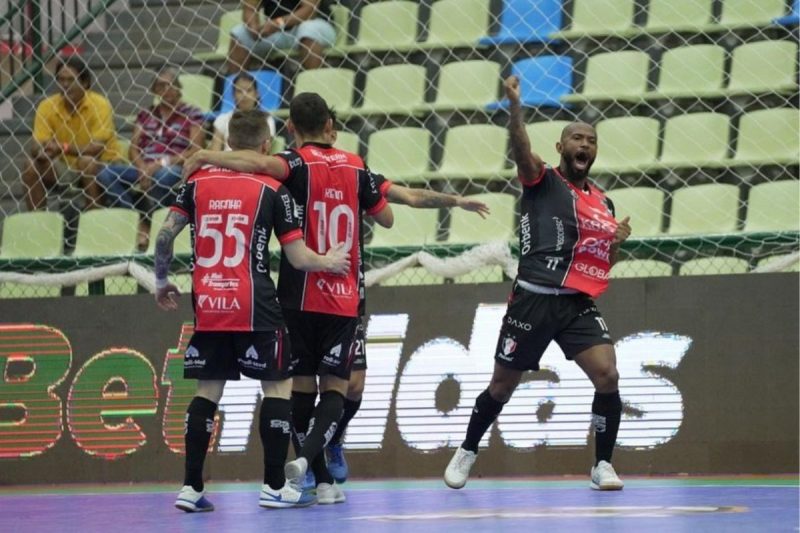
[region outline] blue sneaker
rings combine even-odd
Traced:
[[[306,507],[317,503],[317,499],[315,495],[300,489],[287,481],[281,489],[277,490],[272,489],[268,484],[264,484],[260,493],[259,502],[259,506],[266,508]]]
[[[214,507],[209,500],[205,498],[205,491],[199,492],[195,491],[191,486],[183,486],[175,503],[175,507],[186,512],[209,512],[214,510]]]
[[[327,453],[328,469],[330,473],[337,483],[341,484],[346,481],[349,473],[348,466],[344,456],[343,444],[329,444],[326,449]]]
[[[302,483],[302,487],[301,487],[304,492],[313,492],[316,488],[316,481],[313,472],[309,470],[307,471]]]

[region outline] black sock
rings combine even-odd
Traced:
[[[293,391],[291,404],[292,414],[292,442],[294,447],[295,455],[298,456],[305,440],[305,436],[308,430],[309,422],[315,406],[317,393],[306,393]]]
[[[611,462],[612,453],[615,445],[621,418],[622,406],[620,396],[618,391],[611,393],[603,393],[595,392],[592,407],[592,424],[595,434],[595,443],[596,461],[595,465],[602,461]]]
[[[361,398],[355,401],[345,398],[342,417],[337,428],[336,432],[332,438],[330,443],[337,444],[343,444],[344,436],[349,423],[359,410],[361,403]]]
[[[186,452],[184,485],[189,485],[199,492],[204,489],[203,476],[203,466],[213,429],[214,416],[217,408],[217,404],[203,397],[195,396],[188,406],[185,423],[185,446]]]
[[[334,391],[325,391],[320,396],[320,400],[313,412],[311,421],[299,456],[306,458],[310,464],[329,442],[335,432],[342,415],[344,400],[344,395]]]
[[[283,487],[285,483],[284,469],[291,435],[291,404],[290,400],[271,397],[267,397],[262,400],[259,419],[259,431],[262,443],[264,456],[264,483],[269,485],[273,489],[277,490]]]
[[[505,404],[494,399],[490,394],[487,388],[477,397],[473,411],[470,418],[465,439],[461,446],[466,450],[477,453],[480,440],[502,410]]]
[[[333,484],[334,480],[327,467],[324,450],[319,452],[312,462],[310,463],[310,467],[315,477],[315,482],[318,486],[321,483]]]

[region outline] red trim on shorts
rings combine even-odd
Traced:
[[[302,230],[298,229],[294,229],[282,235],[278,236],[279,243],[283,245],[294,241],[303,238],[303,234]]]
[[[388,206],[388,202],[385,197],[382,197],[380,201],[372,208],[366,211],[367,215],[371,216],[381,211]]]

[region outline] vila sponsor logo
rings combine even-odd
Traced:
[[[320,278],[316,284],[320,291],[338,298],[352,298],[355,294],[355,290],[353,286],[339,281],[328,282],[327,280]]]
[[[223,296],[213,296],[202,294],[197,296],[197,303],[199,308],[204,310],[218,312],[231,312],[241,310],[241,307],[236,297],[230,298]]]

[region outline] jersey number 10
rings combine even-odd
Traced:
[[[351,208],[345,204],[340,204],[333,208],[328,216],[326,203],[319,201],[314,201],[312,208],[317,214],[317,229],[316,233],[317,241],[317,252],[320,254],[325,254],[327,250],[327,244],[329,241],[331,246],[335,246],[339,243],[338,239],[340,219],[344,216],[346,227],[346,233],[344,243],[344,248],[347,252],[352,248],[355,223],[355,217]]]

